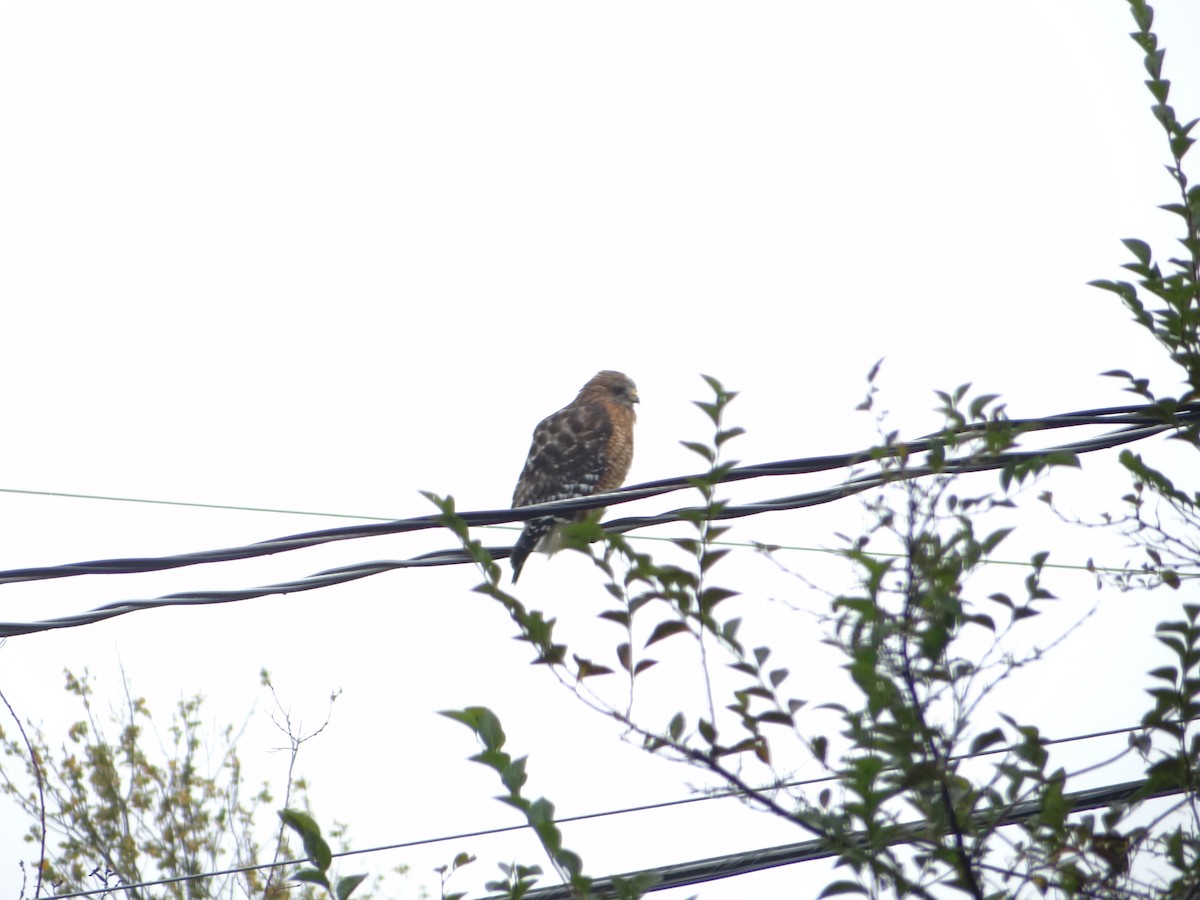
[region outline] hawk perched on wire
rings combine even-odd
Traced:
[[[529,454],[514,493],[512,504],[514,508],[545,502],[586,496],[619,488],[629,472],[633,450],[633,428],[636,417],[633,405],[639,401],[635,383],[623,373],[607,370],[598,373],[586,383],[571,403],[542,421],[535,430]],[[511,553],[512,581],[516,582],[527,557],[534,550],[555,551],[558,526],[587,518],[585,511],[561,516],[550,516],[528,520]]]

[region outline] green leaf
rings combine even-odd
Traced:
[[[1140,0],[1136,2],[1131,3],[1131,12],[1139,29],[1143,32],[1148,33],[1153,23],[1153,9]]]
[[[683,713],[679,712],[674,715],[669,724],[668,729],[668,733],[672,740],[678,742],[680,739],[686,726],[686,720]]]
[[[989,615],[979,613],[964,616],[963,622],[981,626],[995,633],[996,629],[994,620]]]
[[[1078,455],[1067,451],[1060,450],[1046,453],[1044,457],[1046,464],[1054,466],[1062,466],[1076,468],[1082,468]]]
[[[494,766],[500,774],[502,784],[509,790],[511,795],[517,795],[525,784],[528,778],[526,770],[528,756],[523,756],[515,760],[512,760],[508,765]],[[507,757],[507,753],[501,755]]]
[[[736,596],[738,592],[721,588],[711,587],[702,593],[700,601],[706,608],[710,608],[717,603],[732,596]],[[701,572],[706,572],[722,558],[731,551],[727,549],[708,550],[703,554],[700,564]],[[715,536],[710,533],[710,537]]]
[[[1167,681],[1169,683],[1174,684],[1178,677],[1178,670],[1172,666],[1165,666],[1151,670],[1148,674],[1152,677]]]
[[[984,554],[990,554],[1014,529],[1010,527],[997,529],[986,537],[982,543],[982,550]]]
[[[1153,764],[1147,771],[1149,786],[1154,789],[1163,788],[1174,788],[1185,784],[1190,768],[1185,760],[1178,756],[1173,756]]]
[[[298,833],[302,840],[305,854],[315,867],[323,872],[329,869],[332,859],[332,851],[321,835],[319,827],[311,816],[299,810],[287,809],[279,812],[279,816],[285,825]]]
[[[1176,120],[1174,108],[1168,104],[1155,104],[1151,106],[1151,112],[1169,134],[1173,132]]]
[[[770,765],[771,761],[770,746],[766,739],[760,738],[754,742],[753,750],[759,761],[766,765]]]
[[[631,646],[627,643],[621,643],[616,649],[617,658],[623,669],[630,672],[631,656]]]
[[[1152,255],[1150,245],[1144,241],[1137,239],[1123,239],[1122,242],[1134,255],[1143,265],[1150,265]]]
[[[1112,292],[1116,293],[1128,302],[1135,299],[1137,294],[1136,290],[1132,285],[1127,282],[1114,282],[1102,279],[1088,281],[1088,285]]]
[[[817,900],[827,897],[841,895],[854,894],[867,895],[867,890],[862,886],[854,882],[844,880],[840,880],[827,885],[825,888],[818,896]]]
[[[337,900],[347,900],[356,888],[367,878],[367,874],[360,874],[342,878],[337,882],[336,891]]]
[[[716,458],[716,454],[713,449],[702,443],[690,441],[679,441],[683,446],[688,449],[704,458],[710,464],[714,462]]]
[[[994,744],[1003,742],[1005,738],[1003,730],[996,728],[979,735],[970,744],[969,755],[975,756]]]
[[[688,625],[684,622],[676,620],[670,620],[659,623],[655,628],[651,635],[647,640],[644,646],[648,646],[672,636],[684,632],[689,632]]]
[[[745,429],[740,427],[735,427],[720,431],[715,435],[714,443],[719,447],[723,445],[730,440],[745,433]]]
[[[1160,79],[1163,60],[1165,56],[1165,49],[1159,49],[1146,53],[1144,64],[1147,71],[1154,79]]]
[[[1061,770],[1053,775],[1047,783],[1041,799],[1041,810],[1044,821],[1057,829],[1062,827],[1069,809],[1064,793],[1064,776]]]
[[[1145,81],[1145,84],[1155,98],[1160,103],[1165,103],[1169,95],[1170,81],[1163,79],[1153,79]]]
[[[443,710],[439,714],[466,725],[474,731],[488,750],[497,750],[503,747],[506,739],[498,718],[492,711],[485,707],[468,707],[461,710]]]
[[[715,425],[719,423],[720,415],[720,409],[716,404],[708,403],[701,401],[693,401],[693,404],[702,410]]]
[[[788,726],[795,724],[788,714],[778,711],[767,711],[757,716],[756,720],[761,723],[766,724],[778,724]]]
[[[725,600],[738,595],[739,592],[717,587],[710,587],[702,591],[698,599],[702,607],[705,611],[710,611],[719,603]],[[715,560],[710,557],[704,563],[711,565]]]
[[[993,394],[986,394],[980,396],[973,400],[969,408],[969,412],[972,419],[979,419],[990,404],[998,399],[999,395]]]
[[[812,739],[810,743],[810,748],[812,753],[820,762],[824,763],[826,759],[828,747],[828,739],[823,736],[817,736]]]
[[[565,849],[561,849],[556,855],[556,859],[567,871],[573,879],[579,879],[582,874],[583,865],[580,856],[572,851]]]
[[[291,876],[290,880],[321,885],[328,890],[333,890],[324,873],[315,869],[305,869],[303,870],[298,870]]]
[[[588,677],[599,675],[611,674],[613,670],[603,665],[598,665],[587,659],[574,654],[573,659],[577,667],[576,675],[577,679],[581,680]]]

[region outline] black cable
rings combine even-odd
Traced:
[[[913,466],[852,477],[840,485],[813,492],[720,508],[714,518],[735,519],[773,511],[793,510],[824,504],[896,481],[913,479],[935,474],[967,474],[1034,462],[1051,453],[1086,453],[1116,447],[1180,427],[1200,426],[1200,404],[1189,404],[1170,425],[1146,413],[1134,415],[1129,412],[1147,407],[1127,407],[1006,422],[1005,426],[1034,430],[1120,423],[1127,426],[1105,434],[1037,451],[1012,451],[984,456],[945,460],[936,470],[928,466]],[[463,564],[471,559],[461,548],[429,552],[409,559],[367,562],[320,572],[300,579],[244,589],[182,592],[146,600],[115,601],[87,612],[38,621],[0,623],[0,638],[95,623],[134,611],[165,606],[206,605],[312,590],[344,583],[398,569]],[[443,527],[439,514],[394,521],[319,530],[238,547],[161,557],[105,560],[50,567],[18,569],[0,572],[0,584],[95,574],[131,574],[263,556],[332,542]],[[493,525],[561,513],[600,508],[694,487],[695,475],[649,482],[609,493],[512,509],[457,513],[470,526]],[[858,465],[873,459],[869,451],[736,467],[723,476],[722,483],[769,476],[807,474]],[[627,517],[604,523],[607,531],[618,534],[680,520],[698,508],[686,507],[651,516]],[[896,446],[891,455],[926,452],[944,439],[938,436]],[[488,547],[494,560],[508,557],[511,547]],[[961,432],[978,431],[978,426],[970,426]]]
[[[240,547],[163,557],[97,561],[61,566],[0,571],[0,584],[91,574],[130,574],[262,556],[339,541],[441,527],[440,517],[432,515],[396,521],[308,532]],[[1073,412],[1032,420],[1011,420],[1002,424],[1022,433],[1066,427],[1120,425],[1127,426],[1100,436],[1034,452],[1010,452],[979,458],[949,459],[936,471],[951,474],[985,471],[1036,460],[1050,453],[1086,453],[1134,442],[1168,430],[1200,425],[1200,403],[1181,407],[1171,422],[1145,405]],[[0,637],[97,622],[137,610],[163,606],[221,603],[278,593],[289,593],[344,583],[395,569],[470,562],[463,550],[430,552],[407,560],[370,562],[329,570],[294,581],[244,590],[184,592],[151,600],[115,602],[86,613],[36,622],[0,624]],[[652,890],[683,886],[832,855],[818,840],[653,869],[660,881]],[[609,494],[511,510],[464,512],[460,516],[470,526],[501,524],[544,515],[603,507],[693,487],[694,476],[649,482]],[[936,473],[928,466],[917,466],[853,477],[844,484],[816,492],[727,507],[717,517],[727,519],[824,504],[900,479],[918,478]],[[724,475],[724,483],[780,475],[808,474],[860,465],[876,459],[869,451],[737,467]],[[1075,811],[1105,806],[1128,798],[1144,787],[1143,781],[1067,795]],[[628,517],[605,524],[608,531],[619,533],[680,520],[687,508],[647,517]],[[890,455],[923,453],[945,442],[946,432],[901,445]],[[1036,813],[1041,807],[1032,802],[1013,807],[998,824],[1011,824]],[[527,894],[533,900],[570,897],[569,889],[561,885]],[[987,427],[966,426],[953,432],[960,436],[983,433]],[[507,557],[510,547],[490,548],[494,559]],[[638,809],[710,799],[706,797],[649,805]],[[113,887],[63,896],[83,896],[111,891]],[[595,881],[598,890],[611,886],[612,878]],[[226,870],[207,875],[235,873],[260,866]],[[916,837],[915,825],[897,843]],[[561,820],[570,821],[607,814],[598,813]],[[1164,790],[1147,796],[1161,796],[1179,791]],[[277,864],[301,864],[302,859]],[[494,831],[516,830],[524,825]]]
[[[244,546],[166,556],[91,561],[71,564],[0,571],[0,584],[92,574],[131,574],[259,557],[339,541],[439,528],[441,524],[437,514],[400,520],[319,530],[277,538]],[[999,454],[980,461],[976,468],[955,464],[957,471],[980,471],[1038,457],[1046,453],[1078,447],[1080,452],[1111,447],[1148,437],[1166,430],[1200,424],[1200,403],[1181,406],[1174,423],[1164,423],[1161,417],[1149,414],[1150,406],[1134,406],[1060,414],[1039,419],[1009,420],[1002,424],[1021,433],[1055,428],[1120,424],[1132,426],[1098,438],[1036,452]],[[553,513],[575,512],[610,506],[693,487],[695,479],[703,475],[692,475],[653,481],[603,494],[512,509],[459,512],[459,516],[471,527],[523,521]],[[736,467],[721,478],[726,483],[767,476],[808,474],[859,465],[874,460],[870,450],[851,453]],[[987,426],[970,426],[899,444],[887,456],[925,452],[951,434],[960,435],[981,433]],[[877,483],[873,480],[859,490],[866,489]]]
[[[839,851],[824,840],[817,839],[808,841],[643,870],[615,877],[625,879],[648,874],[658,878],[657,882],[645,889],[650,892],[698,884],[786,865],[835,856]],[[1147,799],[1183,793],[1181,788],[1160,788],[1148,792],[1146,780],[1063,794],[1063,800],[1073,814],[1126,801],[1137,795]],[[1015,824],[1041,813],[1043,804],[1036,799],[1011,806],[1005,811],[977,813],[971,818],[975,824],[996,827]],[[909,843],[928,836],[928,825],[922,821],[897,827],[890,844]],[[568,884],[528,891],[524,896],[528,900],[570,900],[574,891]],[[613,877],[594,879],[591,889],[601,896],[608,896],[612,889]],[[862,840],[862,834],[849,834],[845,839],[849,845]],[[484,900],[502,900],[498,894]]]
[[[45,900],[59,900],[103,894],[119,890],[133,890],[225,875],[305,864],[308,859],[292,859],[275,862],[228,868],[161,879],[94,889],[47,897]],[[674,800],[643,804],[636,806],[556,818],[555,822],[559,825],[600,818],[656,810],[708,801],[745,797],[745,791],[730,789]],[[342,858],[414,847],[520,831],[530,827],[526,824],[518,824],[352,850],[337,851],[331,854],[331,858]],[[1058,738],[1039,738],[1039,745],[1049,746],[1143,731],[1145,727],[1138,725]],[[797,781],[791,781],[759,788],[764,791],[807,786],[835,781],[838,776],[828,775]],[[953,762],[1012,752],[1011,745],[950,757]]]

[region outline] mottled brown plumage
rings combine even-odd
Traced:
[[[631,465],[633,450],[633,429],[636,417],[633,405],[639,401],[635,384],[623,373],[607,370],[598,373],[584,385],[572,403],[543,420],[534,431],[532,444],[512,501],[513,508],[557,500],[579,497],[616,489],[623,484]],[[550,516],[529,520],[512,551],[511,561],[515,583],[528,555],[537,548],[553,552],[558,525],[584,520],[587,512]]]

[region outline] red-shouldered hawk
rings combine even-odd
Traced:
[[[633,405],[639,401],[635,383],[623,373],[606,370],[598,373],[586,383],[571,403],[542,421],[535,430],[528,457],[514,493],[512,504],[514,508],[545,502],[585,496],[618,488],[622,485],[631,465],[633,449],[633,428],[636,418]],[[528,520],[511,553],[512,581],[516,583],[527,556],[536,549],[553,552],[559,525],[583,520],[588,515],[586,511],[562,516],[550,516]]]

